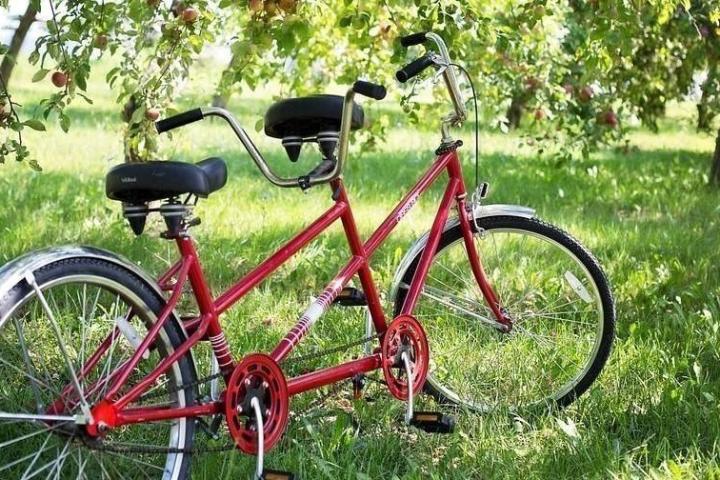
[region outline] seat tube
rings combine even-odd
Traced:
[[[330,182],[334,200],[346,203],[348,207],[341,217],[342,224],[348,241],[349,247],[353,255],[363,258],[363,263],[358,272],[358,276],[366,298],[368,307],[376,332],[383,333],[387,328],[387,324],[378,293],[372,275],[369,265],[369,260],[362,242],[361,242],[347,194],[341,179],[337,179]]]
[[[183,233],[176,238],[176,242],[183,258],[192,257],[193,261],[188,276],[200,313],[201,322],[199,328],[206,329],[205,336],[210,342],[220,368],[224,375],[228,375],[232,370],[233,362],[228,343],[219,323],[218,316],[211,293],[204,275],[198,254],[192,237],[188,233]]]

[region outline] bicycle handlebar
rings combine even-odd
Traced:
[[[415,60],[396,72],[396,77],[399,82],[404,83],[411,79],[435,63],[430,54],[425,54]]]
[[[273,184],[280,187],[299,187],[306,188],[338,178],[341,173],[347,155],[350,127],[352,122],[353,98],[356,93],[379,100],[386,96],[386,90],[384,86],[364,81],[356,81],[352,88],[348,89],[344,97],[337,158],[332,169],[330,162],[323,162],[305,176],[290,178],[285,178],[278,175],[274,172],[245,131],[231,113],[222,108],[212,107],[193,109],[156,122],[156,130],[161,133],[201,120],[209,116],[216,116],[225,120],[230,126],[249,154],[251,158],[264,176]]]
[[[467,117],[467,113],[462,95],[460,91],[446,44],[440,36],[432,32],[420,32],[401,37],[400,42],[402,46],[407,47],[424,43],[429,39],[436,45],[438,53],[428,53],[412,62],[396,73],[396,77],[402,84],[418,74],[429,66],[435,64],[441,71],[455,110],[442,121],[443,142],[451,140],[448,127],[462,123]]]
[[[401,37],[400,42],[403,47],[407,47],[424,43],[426,40],[426,32],[418,32]]]
[[[372,98],[376,100],[381,100],[386,97],[387,92],[385,87],[381,85],[365,81],[359,80],[354,83],[352,88],[354,92],[367,97]]]
[[[166,118],[155,123],[156,129],[158,133],[163,133],[171,130],[204,119],[203,109],[197,108]]]

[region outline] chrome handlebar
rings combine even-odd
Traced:
[[[257,148],[247,133],[240,125],[234,116],[227,110],[216,107],[201,108],[203,116],[216,116],[225,120],[230,126],[262,174],[274,185],[285,188],[300,187],[299,181],[301,177],[288,178],[277,175],[272,169]],[[339,155],[334,168],[330,172],[317,176],[313,176],[305,178],[307,187],[334,180],[339,177],[342,171],[342,167],[346,158],[352,111],[352,104],[355,92],[351,89],[345,94],[339,145]]]
[[[452,67],[449,53],[446,45],[443,39],[438,35],[432,32],[427,32],[424,37],[434,42],[440,54],[431,57],[436,66],[442,70],[442,74],[454,107],[454,112],[452,112],[444,119],[444,123],[446,122],[450,125],[456,125],[465,121],[467,117],[467,112],[462,94],[460,91],[455,72]]]
[[[230,112],[222,108],[214,107],[201,108],[202,116],[218,116],[228,123],[262,174],[273,184],[279,187],[288,188],[303,186],[305,188],[334,180],[340,177],[347,158],[349,138],[352,120],[353,102],[356,91],[350,87],[344,96],[339,139],[337,160],[334,167],[331,171],[321,175],[289,178],[279,176],[271,168],[249,136]],[[451,61],[446,44],[439,35],[429,32],[424,36],[436,44],[439,54],[432,55],[431,59],[436,66],[441,71],[455,110],[443,118],[442,125],[443,142],[451,142],[452,138],[449,133],[449,128],[459,124],[466,120],[467,114],[464,101],[457,82],[457,78],[451,65]],[[304,185],[299,184],[302,178]]]

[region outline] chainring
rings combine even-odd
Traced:
[[[403,351],[407,352],[410,358],[410,367],[413,378],[412,383],[414,395],[422,391],[429,368],[429,347],[426,335],[420,323],[413,317],[409,315],[400,315],[391,322],[384,335],[382,346],[382,370],[390,393],[399,400],[408,400],[408,381],[405,372],[405,367],[401,357]]]
[[[278,364],[268,355],[255,353],[247,356],[236,366],[229,380],[225,397],[225,412],[227,424],[231,435],[238,449],[247,454],[258,454],[258,437],[255,414],[250,405],[250,397],[258,396],[263,417],[264,447],[265,452],[271,449],[281,438],[287,426],[289,415],[289,399],[286,379]],[[242,412],[238,412],[238,406],[242,407]]]

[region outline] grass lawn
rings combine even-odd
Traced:
[[[587,160],[563,165],[516,147],[516,138],[483,132],[481,175],[491,182],[490,202],[534,206],[538,216],[569,231],[594,252],[611,280],[618,308],[617,339],[609,361],[598,381],[584,397],[563,412],[534,418],[519,418],[500,413],[485,415],[459,414],[457,432],[449,436],[423,435],[396,422],[403,408],[374,384],[367,389],[374,402],[349,402],[350,386],[330,397],[322,406],[294,416],[284,440],[269,456],[267,465],[300,473],[303,478],[362,479],[399,478],[720,478],[720,265],[718,192],[705,186],[713,138],[694,133],[689,120],[681,115],[668,120],[658,135],[639,130],[631,133],[631,152],[601,151]],[[99,81],[91,85],[95,106],[76,104],[69,135],[52,126],[47,133],[28,132],[26,141],[45,171],[36,174],[23,165],[0,166],[0,261],[7,261],[29,250],[58,244],[81,243],[117,251],[157,274],[174,256],[173,244],[158,238],[160,223],[152,223],[143,236],[135,238],[121,216],[119,205],[104,198],[104,171],[121,160],[121,126],[110,94]],[[163,139],[163,155],[193,162],[214,154],[226,158],[231,173],[228,185],[197,208],[203,224],[193,230],[214,292],[221,291],[330,205],[329,191],[321,186],[306,193],[272,188],[256,170],[246,153],[223,125],[206,121],[177,132],[172,140]],[[321,237],[233,309],[223,319],[234,353],[266,351],[292,326],[312,295],[321,290],[344,261],[347,251],[339,225]],[[398,124],[378,152],[352,151],[345,177],[361,233],[366,237],[429,163],[439,135]],[[377,253],[373,265],[375,277],[385,292],[405,249],[429,226],[442,191],[439,184],[424,198]],[[363,312],[346,308],[325,315],[298,353],[303,353],[362,336]],[[249,478],[255,460],[233,452],[194,458],[193,479]],[[253,134],[278,170],[309,169],[316,158],[306,154],[301,166],[290,166],[278,142]],[[234,99],[230,106],[250,129],[269,103],[256,96]],[[17,99],[31,106],[46,87],[28,82],[32,72],[23,67],[13,81]],[[463,158],[467,174],[471,173],[471,136],[467,132]],[[309,392],[292,401],[300,411],[320,394]],[[187,107],[207,102],[197,97],[184,97],[178,103]],[[199,92],[203,77],[195,78],[189,91]]]

